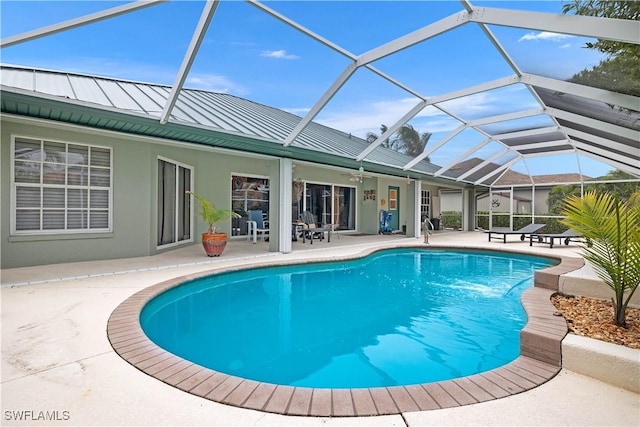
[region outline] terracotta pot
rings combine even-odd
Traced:
[[[207,256],[220,256],[224,250],[227,243],[227,233],[217,233],[213,234],[207,233],[202,233],[202,243]]]

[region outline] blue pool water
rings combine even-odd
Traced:
[[[489,370],[510,362],[519,355],[519,332],[527,321],[520,300],[521,293],[533,284],[534,271],[552,264],[550,260],[532,256],[453,250],[394,249],[375,253],[359,260],[254,269],[214,275],[188,282],[161,294],[144,306],[140,319],[143,330],[157,345],[177,355],[213,370],[262,382],[317,388],[354,388],[417,384],[461,377]]]

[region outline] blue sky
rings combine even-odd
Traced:
[[[303,116],[311,108],[349,63],[346,58],[249,4],[238,1],[223,1],[218,8],[185,86],[229,93]],[[125,15],[3,49],[1,62],[172,85],[203,7],[201,1],[173,1]],[[374,1],[278,1],[265,4],[333,43],[357,55],[462,10],[458,1],[420,1],[398,2]],[[422,94],[435,96],[514,74],[476,25],[472,23],[375,62],[374,66]],[[363,138],[368,131],[378,132],[381,124],[391,125],[417,102],[412,95],[367,70],[360,69],[346,84],[315,120]],[[523,71],[563,79],[599,63],[600,55],[583,47],[586,39],[492,25],[491,30]],[[43,2],[2,0],[0,4],[2,38],[113,7],[123,2],[47,1]],[[526,90],[514,86],[446,103],[448,109],[469,120],[509,111],[516,104],[519,109],[536,108],[536,104]],[[436,142],[460,124],[433,108],[428,108],[410,122],[417,130],[434,133],[430,141]],[[472,5],[555,13],[561,13],[562,1],[476,2]],[[430,156],[432,160],[440,165],[483,138],[466,132],[463,138]],[[516,164],[516,171],[550,174],[548,158],[528,160],[526,166]],[[584,160],[592,172],[581,171],[592,176],[604,174],[610,167]],[[485,148],[485,157],[500,147],[492,145]],[[568,172],[578,172],[574,155],[575,166]]]

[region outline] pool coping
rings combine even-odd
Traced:
[[[216,273],[269,266],[338,261],[360,258],[388,248],[371,248],[353,255],[300,261],[263,261],[247,266],[228,268],[216,268],[203,272],[181,276],[147,287],[123,301],[112,313],[108,320],[106,333],[112,348],[123,359],[139,370],[171,386],[212,401],[243,408],[286,415],[340,417],[388,415],[469,405],[515,395],[534,388],[552,379],[561,369],[561,342],[568,330],[564,318],[558,315],[549,298],[558,291],[559,276],[584,266],[584,259],[550,255],[533,255],[560,260],[560,264],[535,272],[534,287],[526,290],[521,298],[528,320],[520,334],[521,344],[520,356],[508,364],[486,372],[456,379],[416,385],[370,388],[336,389],[295,387],[258,382],[226,374],[200,366],[164,350],[151,341],[142,330],[139,320],[140,313],[145,304],[159,294],[186,281]],[[440,246],[431,245],[428,249],[468,250],[494,252],[523,253],[509,250]],[[401,247],[425,249],[425,246],[406,246]]]

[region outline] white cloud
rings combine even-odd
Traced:
[[[260,56],[270,58],[281,59],[292,60],[299,59],[299,56],[287,53],[286,50],[282,49],[281,50],[269,51],[263,51],[260,55]]]
[[[354,103],[354,108],[344,108],[322,112],[316,121],[330,127],[351,133],[356,136],[364,138],[368,132],[375,132],[379,133],[380,125],[383,124],[391,126],[416,104],[418,100],[411,98],[387,100],[370,103]]]
[[[491,110],[496,101],[495,96],[490,92],[481,92],[458,98],[457,98],[441,103],[440,105],[447,110],[462,117],[475,117],[482,115],[486,112]]]
[[[560,49],[568,49],[572,47],[572,44],[571,43],[567,43],[562,45],[561,44]]]
[[[381,124],[389,126],[393,125],[405,114],[419,102],[414,98],[404,98],[380,101],[368,104],[362,104],[358,103],[356,108],[335,110],[323,114],[315,120],[325,125],[346,132],[365,139],[367,132],[379,133]],[[413,118],[411,122],[419,132],[432,132],[449,131],[460,124],[434,108],[426,108]]]
[[[535,32],[528,33],[523,36],[518,40],[519,42],[524,41],[535,41],[539,40],[546,41],[559,42],[576,36],[569,35],[550,32],[542,31],[544,32],[534,33]]]
[[[352,102],[353,107],[348,107],[333,109],[328,105],[329,110],[320,114],[315,120],[327,126],[347,132],[359,137],[364,138],[368,132],[379,133],[380,125],[384,124],[390,126],[394,124],[417,104],[418,100],[414,98],[405,98],[401,99],[391,99],[370,103]],[[507,103],[517,109],[524,111],[539,106],[526,89],[521,87],[509,87],[501,89],[500,93],[483,92],[456,99],[440,104],[444,109],[466,120],[483,117],[487,117],[505,113]],[[419,132],[448,133],[460,126],[460,122],[450,117],[434,107],[427,107],[409,121]]]
[[[247,89],[224,76],[213,74],[190,74],[187,78],[185,86],[189,88],[200,89],[217,92],[234,94],[239,96],[243,96],[249,93]]]

